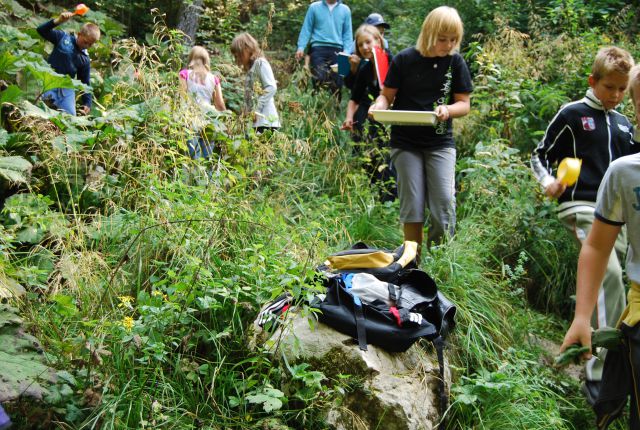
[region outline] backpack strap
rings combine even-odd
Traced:
[[[433,346],[436,350],[439,368],[439,411],[443,419],[441,426],[444,422],[444,415],[447,409],[448,405],[448,398],[445,387],[444,366],[444,352],[445,342],[442,336],[439,336],[432,341]],[[443,428],[447,426],[445,425]]]
[[[345,290],[353,297],[354,309],[355,316],[356,322],[356,328],[359,347],[361,351],[367,351],[366,329],[364,313],[363,309],[362,302],[358,296],[353,292],[352,287],[352,276],[348,276],[344,278]]]

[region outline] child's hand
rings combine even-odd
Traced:
[[[548,197],[553,198],[558,198],[566,190],[567,186],[567,185],[561,182],[556,179],[556,180],[545,188],[545,193]]]
[[[88,115],[90,112],[90,108],[87,106],[81,106],[78,112],[82,115]]]
[[[359,56],[355,54],[351,54],[349,58],[350,67],[351,73],[356,73],[361,60]]]
[[[60,14],[54,21],[55,24],[58,25],[66,22],[70,20],[74,15],[74,13],[72,12],[65,11]]]
[[[382,104],[384,103],[379,100],[381,99],[376,99],[376,101],[370,105],[369,109],[368,110],[368,116],[369,118],[373,118],[373,116],[371,112],[374,110],[387,110],[388,108],[388,104]]]
[[[295,54],[296,61],[301,59],[305,56],[304,51],[300,50],[297,50]]]
[[[449,108],[445,105],[438,105],[435,110],[435,113],[437,117],[438,121],[447,121],[450,117]]]
[[[576,344],[589,347],[589,350],[582,354],[582,359],[587,359],[591,358],[591,330],[589,321],[586,321],[574,319],[569,329],[566,334],[560,349],[561,353],[568,349],[572,345]]]
[[[352,119],[347,118],[345,120],[340,128],[340,130],[342,130],[353,131],[353,127],[354,123]]]

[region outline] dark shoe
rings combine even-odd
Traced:
[[[594,406],[598,397],[600,391],[601,385],[601,381],[585,381],[581,386],[581,391],[585,396],[588,403],[592,406]]]

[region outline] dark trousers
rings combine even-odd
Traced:
[[[396,173],[390,160],[390,152],[388,144],[388,136],[385,127],[381,124],[375,121],[369,120],[365,120],[362,126],[363,133],[359,141],[354,139],[358,144],[356,147],[357,154],[363,161],[363,167],[370,179],[371,184],[379,187],[379,197],[381,202],[392,201],[397,198]]]
[[[313,78],[314,88],[321,87],[325,87],[335,93],[339,92],[343,84],[343,78],[337,74],[330,70],[330,66],[337,63],[337,54],[342,49],[335,47],[316,46],[310,48],[310,65]]]
[[[629,398],[630,404],[629,430],[640,430],[640,405],[638,395],[640,388],[640,323],[632,327],[621,324],[621,328],[624,340],[618,350],[608,350],[605,361],[602,378],[602,384],[594,408],[596,414],[598,430],[607,429],[612,422],[622,414]]]

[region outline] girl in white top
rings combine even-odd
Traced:
[[[180,71],[180,82],[183,89],[194,96],[197,102],[202,105],[215,107],[216,110],[221,111],[226,109],[223,97],[219,78],[210,72],[210,58],[206,49],[201,46],[194,46],[189,53],[188,62],[188,69],[184,69]]]
[[[188,68],[184,69],[179,72],[181,88],[188,94],[194,98],[197,103],[203,110],[214,109],[218,111],[222,111],[226,109],[219,78],[210,72],[210,58],[206,49],[201,46],[194,46],[191,50],[188,57]],[[202,158],[208,158],[212,153],[214,144],[199,132],[203,129],[205,124],[194,117],[193,127],[198,133],[199,137],[188,140],[187,144],[190,155],[193,159]]]
[[[253,126],[258,133],[268,130],[275,130],[281,126],[274,99],[277,88],[277,84],[271,66],[263,54],[257,41],[248,33],[241,33],[234,38],[231,44],[231,51],[235,58],[236,62],[246,73],[244,93],[244,111],[253,115]]]

